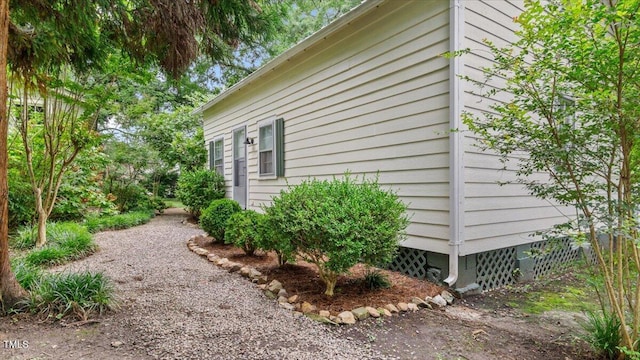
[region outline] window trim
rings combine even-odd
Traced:
[[[219,135],[221,136],[214,137],[210,144],[211,144],[210,151],[210,170],[216,171],[216,166],[215,164],[216,160],[221,160],[221,170],[220,174],[224,176],[225,169],[224,166],[224,135]],[[216,151],[215,153],[216,145],[217,141],[222,143],[222,148],[221,153],[219,158],[216,158]]]
[[[257,168],[258,178],[261,180],[265,180],[276,179],[284,176],[284,168],[282,164],[283,159],[280,158],[284,156],[283,127],[282,125],[283,119],[273,116],[269,118],[258,122],[257,127],[257,138],[258,142],[257,153]],[[272,126],[272,135],[271,150],[260,150],[260,145],[262,140],[260,136],[262,127]],[[261,153],[264,151],[272,151],[272,167],[273,171],[269,173],[261,173]]]

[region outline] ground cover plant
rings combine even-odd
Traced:
[[[407,207],[392,191],[382,189],[377,180],[359,179],[347,174],[342,178],[335,178],[331,180],[310,179],[281,191],[280,195],[274,198],[272,206],[265,208],[268,224],[277,236],[288,242],[303,259],[317,266],[320,278],[326,286],[325,295],[332,296],[338,276],[359,262],[370,265],[379,265],[388,263],[393,259],[408,223],[406,212]]]
[[[111,282],[100,273],[85,272],[77,273],[48,273],[42,269],[49,266],[62,264],[88,256],[98,248],[86,227],[74,222],[50,223],[47,229],[49,242],[43,247],[35,248],[36,238],[36,228],[23,228],[11,242],[15,247],[27,251],[11,260],[12,270],[21,286],[28,291],[28,296],[12,308],[2,311],[27,311],[45,316],[54,319],[70,316],[83,320],[95,313],[100,313],[115,306]]]
[[[154,214],[153,210],[143,210],[139,211],[135,211],[121,214],[95,217],[90,217],[85,220],[84,224],[90,232],[94,233],[99,231],[124,229],[135,226],[147,223],[153,218]]]
[[[81,320],[86,320],[90,316],[96,313],[100,314],[107,310],[112,309],[115,305],[112,284],[102,273],[83,272],[75,273],[65,272],[61,273],[52,273],[41,276],[31,288],[29,298],[24,302],[24,306],[31,312],[59,319],[69,315]]]
[[[49,242],[44,246],[27,252],[23,257],[22,261],[29,265],[38,266],[46,266],[57,265],[85,257],[92,253],[98,248],[94,242],[91,235],[85,227],[74,222],[61,222],[59,223],[52,223],[47,226],[47,231]],[[20,249],[32,249],[36,244],[36,234],[37,232],[35,228],[25,228],[20,231],[12,242],[14,247]]]

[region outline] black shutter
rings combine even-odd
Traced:
[[[280,118],[275,120],[275,147],[274,152],[276,156],[276,176],[279,177],[284,176],[285,171],[284,164],[284,122],[282,118]]]
[[[209,169],[211,170],[215,170],[214,163],[214,141],[210,141],[209,144]]]

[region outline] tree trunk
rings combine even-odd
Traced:
[[[42,194],[41,189],[37,188],[35,192],[36,208],[37,215],[38,219],[38,229],[36,245],[37,248],[41,247],[45,245],[47,241],[46,230],[46,225],[48,217],[46,212],[44,208],[41,196]]]
[[[9,13],[9,0],[0,0],[0,291],[2,306],[6,309],[12,307],[19,301],[27,296],[25,290],[20,286],[11,270],[9,257],[8,228],[8,180],[7,176],[8,170],[8,122],[7,101],[8,97],[7,76],[7,59],[8,37]]]
[[[324,294],[331,297],[334,295],[334,291],[336,283],[336,278],[331,279],[333,280],[329,280],[325,281],[326,285],[326,289]]]
[[[325,283],[326,287],[324,294],[331,297],[334,295],[334,291],[337,280],[338,275],[331,271],[324,268],[318,264],[317,264],[319,271],[319,275],[322,281]]]

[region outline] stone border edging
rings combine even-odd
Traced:
[[[396,304],[388,304],[383,307],[376,308],[368,306],[359,307],[350,311],[344,311],[335,316],[326,310],[318,310],[316,306],[307,302],[300,303],[298,295],[288,296],[287,292],[279,281],[273,278],[270,283],[267,276],[250,266],[231,261],[226,258],[222,258],[207,250],[198,246],[194,240],[202,235],[193,235],[187,242],[187,247],[193,252],[204,257],[209,261],[230,273],[237,273],[255,283],[264,293],[267,298],[278,301],[279,306],[287,310],[293,311],[296,316],[306,316],[319,322],[333,325],[346,324],[354,324],[359,320],[370,318],[391,317],[394,313],[415,312],[422,308],[431,309],[445,307],[452,304],[455,298],[449,291],[443,290],[440,294],[433,297],[428,296],[423,299],[417,296],[412,297],[408,302],[400,302]]]

